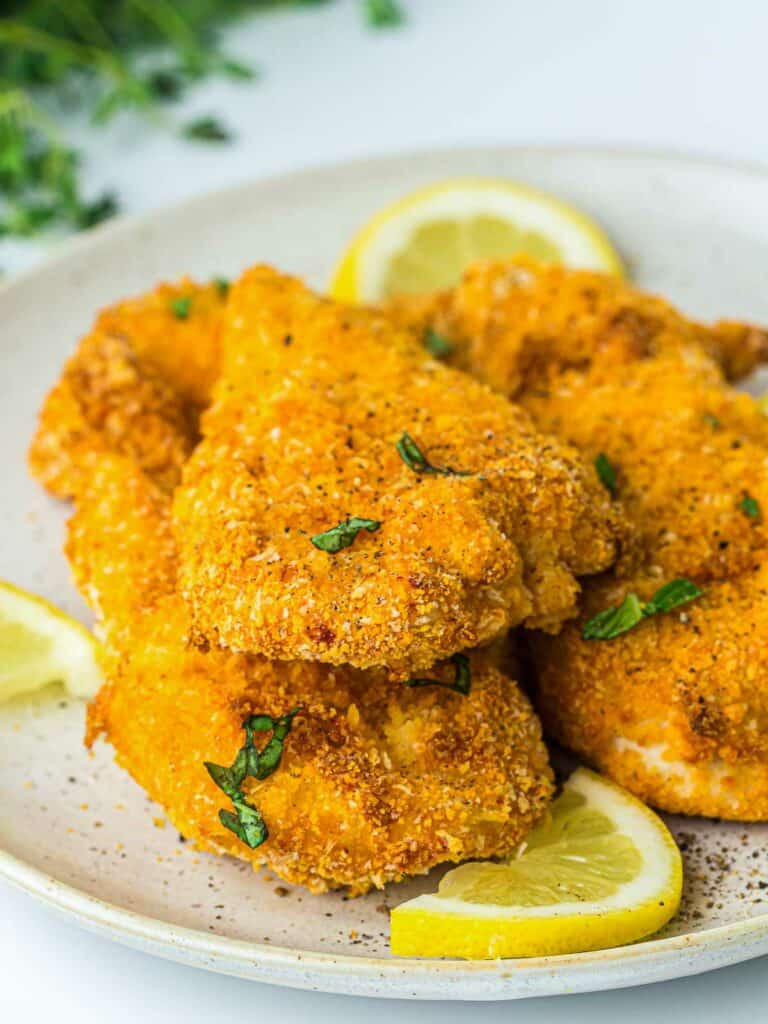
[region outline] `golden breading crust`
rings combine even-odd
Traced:
[[[768,511],[768,420],[754,399],[725,385],[718,368],[702,350],[693,347],[683,353],[666,353],[636,362],[626,369],[598,374],[567,371],[547,388],[538,388],[522,400],[540,427],[574,444],[592,461],[604,452],[615,470],[618,495],[633,529],[633,544],[626,547],[616,574],[630,576],[638,569],[655,574],[660,581],[684,575],[701,583],[728,578],[752,565],[756,552],[765,550],[768,539],[764,518],[745,515],[743,500],[753,498]]]
[[[648,801],[670,811],[759,820],[768,818],[768,723],[766,708],[766,573],[759,568],[766,548],[765,512],[768,508],[768,422],[754,400],[727,387],[724,372],[735,378],[751,369],[768,351],[765,331],[729,323],[708,327],[688,321],[666,304],[611,278],[514,261],[473,267],[454,292],[399,305],[398,318],[412,316],[417,332],[429,325],[455,344],[453,360],[524,404],[539,426],[578,446],[591,461],[604,452],[615,471],[618,496],[633,530],[633,540],[610,575],[586,581],[581,622],[568,624],[557,638],[535,637],[532,642],[540,685],[538,708],[550,733]],[[645,621],[623,636],[607,641],[582,640],[579,628],[591,615],[618,604],[630,590],[647,599],[663,583],[683,575],[705,587],[705,596],[674,612]]]
[[[729,320],[706,326],[685,317],[664,300],[641,291],[617,278],[597,273],[544,265],[522,257],[513,260],[482,262],[469,267],[455,290],[426,296],[406,297],[388,306],[388,314],[418,332],[430,328],[451,341],[454,347],[450,361],[511,398],[528,394],[567,371],[602,370],[606,372],[667,351],[695,348],[710,355],[723,369],[729,379],[740,379],[768,357],[768,331]]]
[[[431,359],[407,331],[397,330],[386,316],[316,298],[298,282],[266,268],[254,268],[233,287],[228,304],[223,373],[203,422],[203,440],[186,466],[175,500],[175,533],[180,547],[182,592],[190,605],[196,634],[214,644],[284,659],[299,658],[366,667],[386,665],[403,677],[461,649],[485,643],[519,622],[554,630],[574,611],[579,575],[603,569],[615,559],[618,517],[594,472],[572,449],[536,432],[527,415],[481,385]],[[334,555],[315,547],[310,538],[357,516],[381,524],[375,532],[361,531],[352,544]],[[461,471],[453,474],[415,472],[400,456],[395,445],[406,431],[432,465]]]
[[[673,612],[651,618],[624,635],[608,641],[582,641],[578,624],[569,624],[557,638],[539,636],[532,640],[539,677],[538,706],[549,734],[649,802],[670,812],[746,820],[768,820],[768,566],[758,566],[733,581],[710,585],[705,596]],[[581,622],[604,608],[620,604],[629,588],[627,584],[608,579],[590,585]],[[633,588],[643,598],[650,597],[658,581],[634,581]]]
[[[196,439],[199,411],[207,401],[212,383],[218,371],[221,313],[224,303],[223,289],[215,285],[201,286],[186,279],[174,285],[162,285],[141,297],[121,302],[103,311],[64,368],[62,376],[46,398],[29,455],[30,471],[50,492],[63,499],[75,496],[83,474],[88,474],[94,457],[103,452],[118,451],[137,461],[161,486],[170,489],[178,482],[180,470]],[[182,318],[173,311],[176,300],[189,300],[189,307]]]
[[[189,618],[175,590],[175,555],[165,494],[124,458],[103,457],[79,497],[67,549],[80,587],[102,617],[107,683],[89,710],[89,741],[104,732],[116,750],[118,762],[164,807],[175,826],[205,849],[266,865],[287,880],[316,892],[347,885],[353,894],[427,870],[438,863],[509,853],[540,816],[552,794],[552,779],[537,717],[518,687],[494,666],[492,654],[472,656],[473,688],[467,697],[436,686],[414,689],[390,682],[383,671],[365,673],[307,663],[274,663],[213,648],[205,653],[188,645]],[[229,765],[244,740],[242,722],[250,713],[280,714],[302,706],[286,741],[281,767],[268,779],[244,782],[245,796],[261,810],[271,834],[263,845],[252,851],[219,823],[218,810],[230,803],[208,776],[203,761]],[[450,679],[450,666],[432,670],[436,678]]]

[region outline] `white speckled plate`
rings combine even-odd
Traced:
[[[90,928],[140,949],[216,971],[292,986],[367,995],[465,999],[498,999],[619,987],[700,972],[768,952],[768,826],[744,826],[678,819],[670,822],[684,850],[688,874],[683,912],[658,938],[629,947],[559,958],[487,962],[397,960],[388,955],[388,906],[437,884],[435,876],[354,901],[334,894],[316,898],[231,860],[216,860],[184,844],[135,784],[113,765],[109,748],[100,746],[91,757],[82,746],[83,706],[49,691],[38,699],[0,707],[0,874]],[[446,176],[477,174],[508,176],[555,192],[598,217],[618,244],[637,283],[663,292],[695,315],[731,315],[768,322],[768,176],[763,171],[642,154],[554,149],[498,149],[431,153],[345,165],[223,191],[138,220],[108,226],[67,245],[45,266],[10,282],[0,293],[0,435],[3,439],[3,499],[0,511],[0,576],[34,590],[87,619],[59,549],[66,510],[49,500],[27,478],[23,458],[37,406],[70,349],[99,306],[173,275],[229,273],[263,258],[323,285],[342,246],[369,212],[412,188]]]

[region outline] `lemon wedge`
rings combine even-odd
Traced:
[[[471,862],[450,871],[442,879],[437,893],[418,897],[397,907],[391,915],[391,952],[403,956],[445,956],[477,959],[564,954],[619,946],[639,940],[659,930],[678,910],[682,888],[682,863],[680,853],[666,826],[654,813],[625,790],[582,767],[572,774],[543,822],[534,829],[512,858],[503,863]]]
[[[39,689],[52,682],[61,682],[72,696],[91,697],[101,684],[101,675],[96,658],[96,642],[87,629],[43,599],[22,590],[9,583],[0,581],[0,702]]]
[[[329,291],[336,299],[353,302],[379,302],[400,294],[421,293],[454,285],[467,265],[479,259],[502,258],[523,253],[542,262],[558,262],[573,267],[623,275],[621,260],[602,229],[581,212],[550,195],[514,182],[494,179],[460,179],[439,183],[409,194],[373,216],[351,242],[336,269]]]

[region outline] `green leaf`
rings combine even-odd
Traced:
[[[302,708],[298,707],[276,718],[263,714],[250,715],[243,723],[246,734],[245,742],[238,752],[232,765],[227,767],[210,762],[203,763],[215,784],[231,799],[236,813],[223,808],[219,812],[219,819],[223,825],[235,834],[252,849],[258,846],[268,837],[268,831],[260,811],[247,801],[242,791],[242,784],[248,775],[262,781],[273,773],[279,766],[282,757],[284,741],[291,729],[293,720]],[[264,732],[272,730],[272,736],[263,749],[259,751],[254,744],[253,732]]]
[[[460,652],[450,658],[456,669],[454,680],[449,682],[432,678],[411,678],[405,684],[410,687],[438,686],[452,690],[465,696],[469,694],[471,689],[471,667],[468,657]]]
[[[90,203],[78,204],[75,216],[77,228],[86,229],[94,226],[115,215],[118,209],[116,197],[111,193],[105,193]]]
[[[597,474],[601,482],[611,495],[615,496],[617,492],[616,470],[605,453],[600,453],[594,463]]]
[[[443,358],[448,356],[453,352],[454,348],[452,343],[431,328],[428,328],[425,332],[423,338],[423,343],[426,349],[436,358]]]
[[[211,762],[204,762],[204,765],[215,784],[228,796],[233,800],[239,798],[240,794],[240,786],[245,776],[239,777],[233,766],[229,767],[222,766]]]
[[[231,141],[232,136],[228,129],[216,118],[212,116],[204,116],[193,120],[184,125],[181,133],[184,138],[195,141],[222,143]]]
[[[760,517],[760,506],[758,501],[748,494],[746,494],[740,501],[739,506],[743,513],[749,518],[756,519]]]
[[[180,320],[186,320],[189,316],[192,306],[192,298],[188,296],[178,296],[171,300],[170,305],[171,311],[176,318]]]
[[[629,592],[620,606],[602,611],[589,620],[583,627],[582,636],[583,640],[610,640],[630,630],[646,618],[669,611],[702,595],[703,591],[692,581],[680,577],[659,588],[649,601],[643,604],[635,593]]]
[[[375,532],[382,525],[380,521],[358,517],[351,517],[346,520],[327,530],[311,537],[311,542],[316,548],[329,553],[334,554],[352,545],[361,529],[370,532]]]
[[[414,440],[407,432],[403,432],[396,445],[396,449],[401,458],[411,470],[420,474],[430,474],[452,476],[469,476],[469,473],[455,470],[449,467],[437,467],[429,462]]]
[[[251,67],[247,65],[229,58],[225,58],[220,63],[220,70],[230,78],[248,81],[254,80],[257,76],[256,71]]]
[[[261,845],[268,837],[269,833],[265,822],[259,810],[243,800],[238,800],[235,804],[235,813],[225,809],[219,810],[219,819],[224,826],[231,831],[250,848],[254,849]]]
[[[159,99],[167,101],[174,101],[179,99],[183,94],[185,87],[184,76],[178,72],[167,69],[158,69],[149,74],[146,81],[147,86],[153,95]]]
[[[611,639],[629,630],[643,620],[643,611],[641,603],[635,593],[629,593],[620,606],[602,611],[587,622],[582,631],[582,638],[586,640],[594,639],[603,640]]]
[[[702,595],[703,591],[693,582],[684,578],[678,578],[662,586],[644,606],[643,610],[644,616],[667,612]]]
[[[367,19],[370,25],[377,28],[398,26],[404,22],[404,15],[398,3],[393,0],[365,0],[365,8]]]

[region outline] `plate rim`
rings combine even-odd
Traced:
[[[667,938],[646,940],[608,949],[552,956],[482,960],[435,958],[352,956],[348,954],[334,954],[256,942],[208,933],[130,910],[64,882],[0,848],[0,875],[24,891],[98,929],[121,928],[121,936],[139,941],[146,940],[208,956],[212,955],[244,964],[252,964],[256,958],[262,965],[286,968],[322,967],[325,973],[336,975],[363,974],[375,970],[381,975],[417,974],[421,976],[448,975],[455,983],[480,974],[491,979],[514,972],[542,973],[570,965],[590,967],[598,960],[618,966],[652,960],[671,951],[706,952],[710,946],[721,948],[736,940],[747,937],[765,940],[765,947],[750,952],[750,958],[768,952],[768,912],[745,920]]]
[[[160,218],[170,218],[258,187],[266,189],[293,184],[325,175],[333,176],[342,172],[363,173],[366,169],[422,160],[449,159],[456,154],[505,154],[577,157],[671,163],[717,172],[728,172],[759,179],[768,179],[768,161],[728,158],[682,148],[645,146],[560,144],[550,143],[493,144],[474,143],[415,148],[341,160],[322,162],[262,176],[251,177],[194,194],[174,203],[166,204],[140,212],[116,216],[78,233],[52,241],[51,250],[39,261],[0,280],[0,301],[15,289],[64,264],[80,253],[103,243],[117,242],[123,236],[155,223]]]
[[[639,983],[621,978],[621,971],[657,963],[663,967],[668,955],[680,952],[690,954],[683,970],[677,965],[667,976],[678,977],[768,954],[768,913],[694,932],[602,950],[556,956],[494,960],[391,958],[324,953],[212,934],[135,912],[71,885],[0,847],[0,877],[91,929],[130,945],[153,944],[155,954],[175,959],[175,949],[203,957],[217,957],[251,970],[241,976],[253,976],[253,967],[271,967],[295,974],[259,980],[298,987],[313,987],[300,977],[315,968],[330,981],[376,973],[378,981],[401,981],[394,991],[359,994],[434,996],[434,989],[424,994],[412,990],[419,984],[443,981],[452,990],[471,979],[492,983],[526,975],[540,978],[566,967],[601,968],[607,973],[581,984],[569,984],[569,991],[587,991]],[[354,175],[424,159],[450,159],[458,154],[587,158],[603,160],[654,162],[768,180],[768,163],[733,159],[668,148],[550,143],[513,145],[477,144],[417,148],[313,165],[262,177],[250,178],[196,194],[172,204],[115,219],[77,235],[58,241],[44,259],[0,282],[0,301],[94,249],[118,243],[145,227],[257,190],[315,182],[322,176]],[[538,993],[504,991],[500,984],[490,999]],[[215,963],[200,962],[198,966],[221,970]],[[700,963],[710,953],[718,963]],[[477,991],[464,998],[483,998]],[[344,985],[329,991],[345,991]]]

